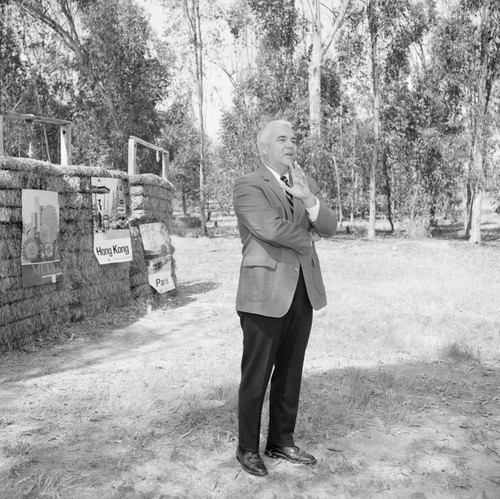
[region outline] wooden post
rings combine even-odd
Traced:
[[[60,162],[61,166],[68,166],[71,161],[71,125],[61,125],[60,128],[61,157]]]
[[[4,156],[4,138],[3,129],[4,119],[3,115],[0,115],[0,156]]]
[[[162,152],[162,178],[166,180],[168,180],[168,175],[169,157],[169,153],[168,151],[166,152]]]
[[[136,173],[136,141],[134,137],[130,137],[128,143],[128,175],[135,175]]]

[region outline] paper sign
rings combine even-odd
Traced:
[[[156,289],[160,294],[175,288],[175,285],[172,276],[172,255],[169,251],[169,235],[168,230],[165,224],[160,222],[141,224],[140,229],[143,245],[149,280],[149,284]]]
[[[23,226],[21,259],[22,279],[24,287],[57,282],[62,274],[58,243],[59,229],[59,205],[57,192],[27,189],[22,189],[22,218]]]
[[[110,178],[91,178],[91,187],[93,206],[94,240],[94,252],[100,264],[106,264],[132,261],[132,248],[126,212],[124,189],[122,180]]]

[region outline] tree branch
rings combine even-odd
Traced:
[[[352,0],[343,0],[340,11],[330,31],[327,35],[322,47],[323,54],[325,54],[329,48],[344,19],[351,1]]]

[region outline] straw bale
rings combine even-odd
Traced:
[[[137,196],[143,196],[166,200],[173,200],[173,191],[160,186],[152,186],[136,185],[130,187],[130,194],[132,197]]]
[[[128,180],[128,176],[127,173],[119,170],[109,170],[103,167],[97,167],[81,165],[71,165],[73,166],[64,167],[65,174],[68,175],[85,178],[91,177],[110,178],[115,178],[124,180]]]
[[[92,285],[88,285],[79,289],[75,289],[75,295],[77,303],[83,303],[101,298],[104,301],[110,301],[119,296],[124,296],[129,294],[129,288],[130,288],[128,275],[127,278],[113,281],[101,282]]]
[[[127,263],[112,264],[100,265],[96,257],[93,252],[80,252],[68,253],[65,257],[64,265],[70,274],[72,280],[75,284],[84,285],[89,282],[112,282],[118,279],[123,279],[127,277],[129,267]]]
[[[0,259],[0,278],[11,277],[19,277],[21,274],[21,264],[20,255],[16,258]]]
[[[161,198],[157,197],[147,196],[133,196],[131,200],[131,206],[132,210],[139,210],[141,209],[158,212],[169,212],[171,204],[168,199]]]
[[[4,278],[0,278],[0,294],[3,294],[15,289],[18,288],[20,283],[22,286],[22,281],[20,277],[2,277]]]
[[[21,240],[22,234],[22,222],[18,223],[0,223],[0,241],[2,242],[9,238]]]
[[[92,234],[74,235],[64,233],[64,237],[61,238],[61,244],[64,243],[65,251],[71,253],[80,251],[84,251],[93,252],[93,238]]]
[[[62,279],[55,283],[49,283],[38,286],[23,287],[22,277],[0,279],[0,305],[11,304],[15,302],[30,299],[37,300],[39,296],[57,291],[69,294],[72,294],[72,284],[63,270],[63,274]],[[2,286],[6,287],[9,286],[9,292],[5,293],[1,292]],[[2,284],[2,281],[10,281],[10,284],[6,283]]]
[[[21,207],[0,207],[0,223],[13,223],[22,222],[22,214]]]
[[[113,296],[111,299],[107,300],[99,299],[89,300],[77,304],[71,307],[71,316],[73,321],[83,320],[86,317],[94,316],[101,312],[112,309],[124,306],[130,303],[131,297],[131,293],[122,294]]]
[[[129,181],[131,186],[136,185],[159,185],[163,186],[167,188],[171,185],[166,181],[160,177],[154,174],[139,174],[137,175],[133,175],[129,176]]]
[[[0,334],[0,342],[2,342],[4,347],[7,346],[10,348],[29,343],[34,336],[38,335],[52,326],[63,321],[57,320],[61,317],[67,318],[70,317],[69,311],[69,307],[63,307],[57,311],[57,317],[55,311],[46,311],[18,321],[9,324],[2,327],[2,331]]]
[[[4,326],[0,325],[0,352],[4,352],[8,350],[11,350],[16,346],[12,343],[11,338],[12,337],[11,330],[11,325],[6,325]]]
[[[136,274],[131,276],[130,279],[130,286],[132,287],[136,287],[144,284],[148,284],[149,282],[147,273],[138,273]]]
[[[37,173],[43,176],[49,175],[56,176],[62,176],[62,170],[58,167],[48,162],[26,158],[2,157],[0,159],[0,169],[32,173]]]
[[[70,191],[66,191],[63,195],[60,195],[59,200],[61,209],[75,209],[80,210],[84,209],[91,210],[92,208],[92,199],[90,194],[84,194]]]
[[[67,306],[71,304],[71,297],[66,291],[55,291],[47,293],[40,293],[37,299],[29,298],[0,306],[0,319],[5,324],[16,322],[20,320],[34,316],[46,311],[54,311],[54,317],[65,319],[61,315],[61,311]],[[69,320],[67,317],[65,320]]]
[[[68,208],[60,211],[60,234],[66,234],[70,236],[80,236],[86,234],[93,234],[94,230],[93,220],[91,215],[85,216],[84,210],[81,210],[82,214],[79,218],[75,220],[67,217],[70,216],[70,217],[74,215],[72,208],[70,213],[68,213]]]
[[[144,193],[144,185],[140,184],[142,185],[131,185],[130,188],[130,194],[132,197],[135,196],[143,195]]]
[[[0,190],[0,206],[11,207],[22,207],[22,191],[18,189],[9,189],[7,190]]]
[[[132,240],[134,240],[141,239],[141,235],[139,227],[134,225],[129,227],[130,231],[130,235]]]
[[[168,189],[162,186],[146,185],[143,189],[143,194],[148,196],[157,198],[162,199],[169,200],[173,199],[173,194],[174,194],[172,189]]]
[[[6,170],[0,170],[0,189],[20,189],[23,187],[23,183],[24,173],[22,172]]]
[[[145,296],[152,295],[156,293],[156,290],[148,284],[144,284],[132,288],[131,291],[132,297],[135,299]]]
[[[61,218],[63,218],[65,222],[69,222],[74,221],[78,222],[84,220],[88,220],[92,221],[92,213],[91,209],[78,209],[70,207],[65,207],[61,214]]]
[[[59,176],[54,176],[44,175],[37,171],[33,172],[29,172],[25,177],[24,186],[22,186],[26,189],[32,189],[58,192],[62,191],[63,193],[65,189],[65,183],[63,178]]]

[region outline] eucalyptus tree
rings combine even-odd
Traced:
[[[57,50],[65,54],[64,69],[73,87],[59,99],[66,103],[66,118],[74,122],[73,158],[75,162],[96,164],[122,170],[127,170],[127,140],[129,135],[136,135],[153,143],[159,135],[163,120],[157,106],[166,96],[170,78],[169,63],[172,57],[167,46],[156,41],[143,11],[133,0],[13,0],[12,2],[31,22],[24,30],[31,30],[33,26],[44,27],[54,34],[62,44]],[[51,72],[61,71],[60,60],[54,59],[52,68],[47,68],[44,75],[45,80]]]
[[[464,149],[468,155],[463,161],[466,171],[464,227],[465,235],[474,243],[481,243],[481,205],[491,158],[488,153],[494,126],[491,105],[498,93],[498,79],[500,68],[500,7],[497,2],[489,0],[458,0],[447,16],[443,16],[435,35],[432,47],[436,70],[441,81],[441,86],[448,101],[454,105],[457,125],[466,132],[467,138]]]
[[[202,235],[207,235],[206,220],[206,202],[205,169],[206,156],[205,145],[205,129],[204,106],[204,76],[203,53],[203,40],[199,0],[184,0],[184,5],[187,18],[188,19],[192,35],[192,42],[195,58],[195,68],[198,97],[198,108],[200,132],[199,147],[199,186],[201,231]]]
[[[308,74],[309,108],[310,138],[319,140],[321,136],[321,76],[322,66],[333,42],[340,29],[352,0],[341,0],[339,10],[334,9],[334,4],[339,2],[321,2],[318,0],[301,0],[302,8],[305,18],[310,25],[311,37],[311,42],[305,41],[310,47]],[[327,22],[324,21],[325,12],[329,18]]]

